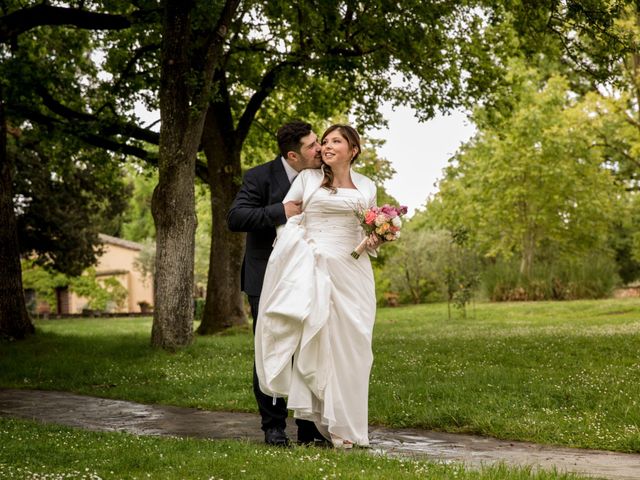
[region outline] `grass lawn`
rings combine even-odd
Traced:
[[[459,465],[441,464],[405,459],[401,460],[373,455],[365,451],[340,452],[327,449],[298,447],[286,450],[245,442],[149,437],[141,437],[120,433],[94,433],[56,426],[47,426],[25,421],[0,419],[0,478],[55,480],[78,479],[94,480],[103,479],[228,479],[232,478],[253,479],[321,479],[344,478],[381,479],[482,480],[564,480],[587,478],[571,475],[562,475],[551,472],[533,473],[529,470],[498,466],[476,470],[468,470]]]
[[[640,299],[594,301],[480,304],[466,318],[447,319],[446,305],[440,304],[379,310],[374,336],[374,363],[370,393],[370,423],[401,427],[410,426],[457,432],[472,432],[501,438],[632,452],[640,452]],[[192,347],[174,354],[149,348],[151,319],[114,319],[50,320],[37,323],[38,334],[24,342],[0,345],[0,386],[64,390],[99,396],[155,403],[227,410],[256,411],[251,386],[252,336],[249,327],[213,337],[198,337]]]

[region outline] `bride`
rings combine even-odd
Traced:
[[[294,410],[294,417],[313,421],[324,436],[332,441],[335,447],[349,448],[353,445],[368,446],[368,385],[373,358],[371,346],[376,307],[374,279],[368,254],[355,259],[349,255],[365,236],[354,212],[357,208],[367,208],[376,204],[376,187],[370,179],[352,170],[351,166],[361,152],[359,134],[349,125],[333,125],[323,134],[321,142],[323,164],[322,169],[308,169],[300,172],[283,202],[302,201],[302,214],[290,218],[286,225],[281,227],[267,269],[261,297],[255,340],[256,366],[261,390],[274,398],[288,396],[288,409]],[[378,244],[370,239],[367,251],[374,256]]]

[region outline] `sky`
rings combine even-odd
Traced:
[[[379,154],[390,161],[396,172],[395,176],[384,184],[388,192],[402,204],[408,206],[410,216],[418,208],[423,206],[429,195],[437,191],[436,183],[442,176],[442,170],[461,144],[467,140],[475,133],[475,129],[463,113],[456,111],[447,116],[439,115],[425,123],[421,123],[415,118],[413,110],[407,107],[397,107],[394,112],[390,104],[383,104],[379,110],[389,122],[387,129],[367,131],[365,136],[387,140],[385,145],[379,149]]]

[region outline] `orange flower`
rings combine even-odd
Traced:
[[[383,223],[383,224],[379,226],[376,230],[376,234],[377,233],[380,235],[384,235],[389,229],[390,225],[387,223]]]
[[[376,218],[376,212],[375,214],[372,210],[368,210],[366,213],[365,219],[365,223],[369,225],[373,224]]]

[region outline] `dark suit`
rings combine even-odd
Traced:
[[[249,169],[245,174],[242,185],[228,213],[227,219],[229,230],[237,232],[247,232],[245,254],[242,269],[241,288],[248,295],[253,321],[254,334],[258,315],[258,305],[266,268],[276,234],[275,227],[286,223],[287,219],[282,201],[291,186],[279,155],[274,161]],[[254,366],[253,388],[262,419],[262,429],[266,430],[273,427],[285,428],[287,412],[285,400],[279,397],[274,406],[273,399],[260,391],[258,379]],[[309,422],[297,420],[298,428],[308,428]]]
[[[249,296],[259,297],[269,256],[272,250],[272,245],[276,235],[275,227],[286,223],[287,219],[282,201],[291,186],[280,157],[275,160],[248,170],[244,176],[242,185],[228,213],[227,219],[229,230],[236,232],[247,232],[245,254],[242,268],[241,285],[242,290]]]

